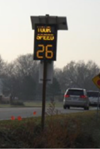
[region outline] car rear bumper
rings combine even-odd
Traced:
[[[67,106],[80,107],[90,106],[88,105],[90,104],[86,101],[87,102],[82,101],[74,102],[69,101],[65,101],[63,104]]]
[[[88,105],[93,106],[98,106],[98,104],[100,108],[100,102],[99,104],[97,103],[91,103]]]

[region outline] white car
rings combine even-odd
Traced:
[[[80,88],[68,88],[65,93],[64,96],[63,103],[63,107],[64,109],[68,108],[69,109],[71,107],[82,107],[86,110],[89,110],[89,100],[87,96],[86,89]]]
[[[89,99],[89,103],[91,106],[95,106],[99,105],[100,107],[100,92],[99,91],[95,91],[91,90],[92,91],[87,91],[87,95]]]

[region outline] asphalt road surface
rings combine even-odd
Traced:
[[[42,108],[38,107],[40,108],[36,107],[31,108],[33,107],[29,108],[26,107],[22,108],[0,108],[0,120],[7,120],[11,119],[11,116],[14,116],[17,120],[18,116],[21,116],[23,118],[32,117],[41,116],[42,110]],[[55,108],[55,113],[59,114],[61,113],[65,113],[70,114],[68,113],[83,112],[87,111],[82,108],[74,108],[66,109],[66,110],[61,107],[60,108],[56,107],[58,108]],[[48,108],[46,108],[46,113],[50,114],[50,110],[49,112]],[[90,108],[90,110],[95,110],[98,108]]]

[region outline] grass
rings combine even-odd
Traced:
[[[4,104],[0,104],[0,108],[4,108],[17,107],[42,107],[42,101],[27,101],[23,102],[25,104],[23,105],[16,105]],[[56,101],[55,107],[62,107],[62,102]],[[50,101],[46,101],[46,107],[49,107]]]
[[[51,112],[52,113],[47,113],[47,115],[45,119],[45,125],[44,132],[41,128],[41,117],[39,117],[25,118],[20,121],[19,122],[16,118],[15,120],[10,120],[0,121],[0,147],[7,148],[34,148],[93,148],[100,147],[100,141],[99,143],[100,133],[100,111],[98,117],[97,116],[96,111],[89,111],[78,113],[63,114],[57,115],[59,114],[53,115],[53,114],[55,110],[54,108],[54,104],[52,103],[48,109],[50,108]]]
[[[24,102],[24,107],[42,107],[42,101],[35,101],[31,102],[33,101],[26,102],[28,101]],[[57,101],[55,105],[55,107],[62,107],[63,103],[62,105],[62,102],[59,102]],[[46,103],[46,107],[49,107],[50,101],[47,101]]]
[[[0,104],[0,108],[7,108],[12,106],[9,104]]]
[[[5,108],[18,107],[25,107],[21,105],[16,105],[4,104],[0,104],[0,108]]]
[[[45,125],[44,130],[42,130],[41,125],[41,117],[24,118],[21,120],[10,120],[0,121],[0,148],[100,148],[100,140],[99,142],[100,134],[100,110],[97,116],[97,111],[87,111],[79,113],[62,114],[58,114],[55,104],[52,100],[50,104],[48,101],[48,108],[45,119]],[[39,102],[38,105],[40,104]]]
[[[24,102],[24,105],[27,107],[41,107],[42,106],[42,102],[38,101],[40,102],[33,102],[31,101],[27,102],[28,101]]]

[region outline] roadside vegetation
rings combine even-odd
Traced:
[[[88,111],[79,113],[61,114],[55,107],[55,103],[51,102],[49,105],[46,115],[45,121],[45,125],[44,130],[42,130],[41,125],[41,117],[24,118],[24,119],[18,118],[20,119],[14,119],[10,120],[0,121],[0,148],[16,148],[14,147],[21,148],[99,148],[100,146],[100,140],[99,142],[100,134],[100,113],[99,111],[98,116],[96,111]]]

